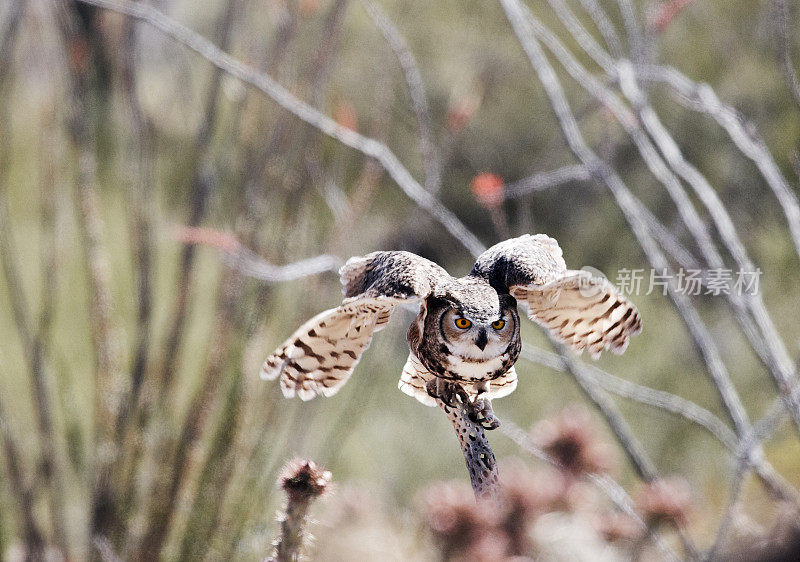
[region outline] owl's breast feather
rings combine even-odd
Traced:
[[[504,368],[504,361],[506,357],[504,355],[487,359],[483,361],[477,361],[470,359],[465,360],[457,356],[450,356],[447,360],[447,371],[451,372],[461,379],[468,380],[490,380],[500,377],[507,369]]]

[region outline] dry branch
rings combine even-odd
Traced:
[[[603,37],[605,42],[614,58],[618,59],[623,56],[623,51],[621,41],[616,29],[606,13],[600,5],[597,0],[580,0],[580,2],[586,12],[588,13]]]
[[[800,207],[797,196],[789,185],[764,142],[753,125],[745,121],[737,111],[721,102],[712,88],[707,84],[694,82],[674,68],[667,66],[644,65],[634,67],[638,79],[666,83],[678,95],[676,99],[691,109],[705,114],[712,118],[724,129],[740,152],[755,164],[765,181],[775,195],[785,215],[798,257],[800,257]]]
[[[581,165],[569,165],[550,171],[537,173],[512,183],[505,185],[503,192],[505,198],[513,199],[526,195],[530,193],[547,189],[569,182],[583,181],[587,181],[592,178],[591,174],[585,166]]]
[[[176,229],[173,234],[175,239],[186,244],[199,244],[217,248],[221,251],[224,263],[246,276],[271,283],[285,282],[325,272],[337,272],[343,263],[340,258],[330,255],[321,255],[280,266],[271,264],[243,245],[230,233],[208,228],[181,227]]]

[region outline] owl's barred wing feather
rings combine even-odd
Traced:
[[[527,303],[531,319],[549,329],[556,339],[581,352],[586,349],[595,360],[604,348],[620,355],[627,348],[629,337],[641,333],[641,318],[634,305],[618,292],[610,282],[584,271],[569,271],[564,277],[540,286],[532,285],[518,285],[511,288],[512,296]]]
[[[580,352],[587,349],[593,358],[597,358],[605,347],[620,354],[627,348],[629,337],[641,332],[641,319],[634,305],[616,291],[611,283],[584,271],[567,271],[562,252],[555,240],[543,234],[526,235],[497,244],[478,257],[471,274],[483,277],[499,292],[507,292],[528,305],[530,318],[550,330],[554,337]]]
[[[321,313],[304,324],[277,350],[267,358],[260,372],[261,379],[271,380],[280,376],[282,391],[287,398],[296,395],[306,401],[318,395],[333,396],[348,379],[363,353],[370,345],[374,332],[386,326],[397,299],[359,299]]]
[[[443,269],[428,260],[407,252],[376,252],[366,256],[352,258],[341,268],[340,275],[346,297],[341,306],[321,313],[304,324],[266,360],[260,372],[261,378],[271,380],[280,376],[282,393],[287,397],[298,396],[303,400],[309,400],[318,395],[333,396],[350,376],[364,351],[369,347],[374,333],[384,327],[389,320],[394,307],[405,302],[420,301],[450,277]]]

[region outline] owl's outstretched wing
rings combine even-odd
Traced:
[[[585,349],[596,359],[605,348],[620,354],[626,349],[630,337],[641,332],[641,318],[635,306],[616,290],[611,283],[586,271],[567,271],[560,248],[555,240],[542,234],[533,236],[527,235],[495,245],[479,257],[471,274],[484,276],[497,291],[504,291],[527,304],[530,318],[548,329],[557,340],[569,345],[575,350],[581,352]]]
[[[409,252],[377,252],[349,259],[339,272],[346,297],[339,307],[322,312],[304,324],[271,355],[267,358],[261,369],[261,378],[271,380],[280,376],[282,391],[287,398],[296,395],[308,401],[318,395],[331,396],[336,393],[351,375],[362,354],[370,345],[374,332],[384,327],[398,304],[420,301],[451,279],[446,271],[434,263]]]

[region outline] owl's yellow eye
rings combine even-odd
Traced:
[[[455,324],[457,328],[463,329],[467,329],[471,326],[472,322],[469,320],[465,318],[459,318],[455,320]]]
[[[505,323],[505,321],[503,320],[499,320],[492,323],[492,327],[496,330],[500,330],[504,327]]]

